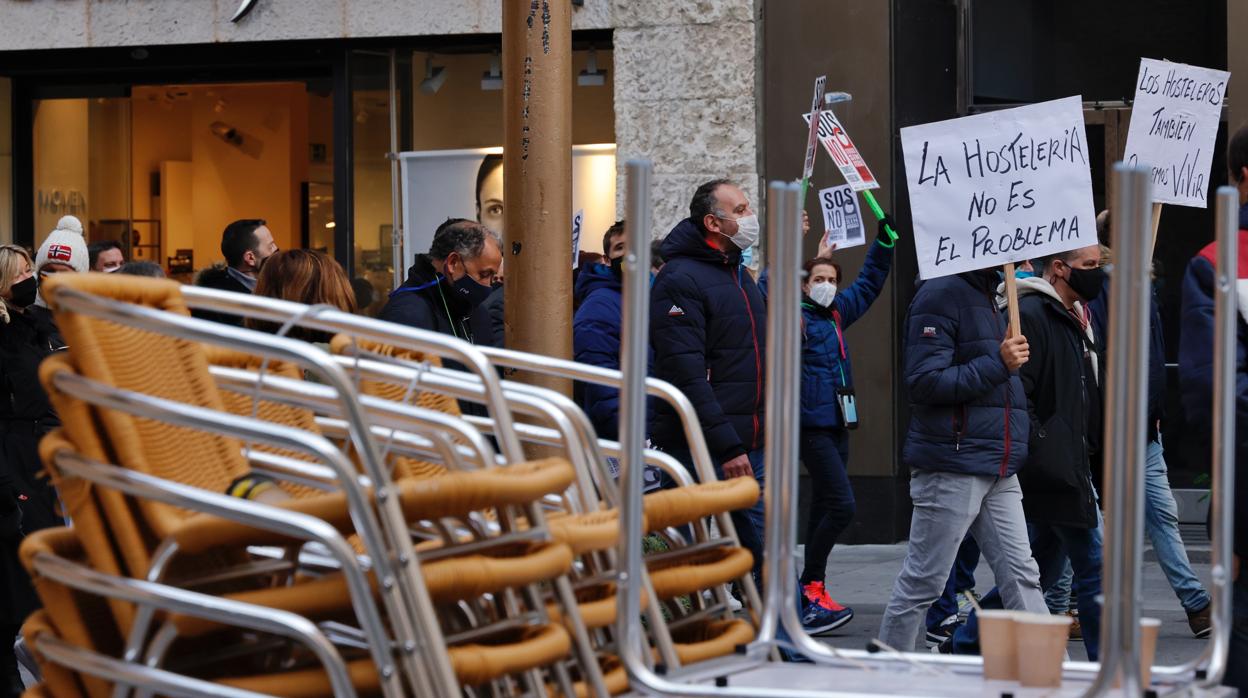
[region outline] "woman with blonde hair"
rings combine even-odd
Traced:
[[[38,455],[38,441],[59,422],[38,379],[38,366],[44,358],[64,346],[47,309],[35,305],[38,288],[32,257],[23,247],[0,244],[0,637],[1,695],[18,695],[22,686],[11,647],[22,622],[39,604],[18,557],[18,547],[24,534],[64,523],[57,511],[55,492],[46,478]]]
[[[327,305],[346,312],[356,313],[355,295],[349,279],[339,264],[325,253],[312,250],[293,249],[279,251],[269,257],[260,272],[254,293],[258,295],[311,305]],[[329,333],[296,327],[285,334],[291,337],[314,343],[328,343],[332,337]],[[276,333],[279,325],[252,320],[247,320],[247,327]]]

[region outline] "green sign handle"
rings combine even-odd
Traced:
[[[885,213],[876,200],[870,190],[864,190],[862,193],[865,200],[877,218],[877,220],[883,220],[885,217]],[[881,242],[880,244],[886,247],[892,247],[899,238],[898,234],[893,230],[891,226],[886,225],[885,230],[892,240],[887,244]]]

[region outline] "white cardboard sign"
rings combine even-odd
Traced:
[[[576,270],[579,265],[580,239],[585,215],[584,208],[576,211],[573,217],[572,238],[572,269]],[[604,258],[608,251],[604,250]]]
[[[1209,178],[1222,106],[1230,76],[1229,72],[1182,64],[1141,58],[1124,159],[1129,164],[1145,164],[1152,169],[1152,195],[1153,202],[1207,208]]]
[[[808,128],[808,138],[803,169],[803,180],[808,181],[813,173],[818,139],[817,130],[807,118]],[[826,76],[820,76],[815,80],[811,108],[812,113],[818,113],[822,112],[825,95]]]
[[[823,214],[825,230],[823,245],[835,244],[839,250],[859,246],[865,243],[865,228],[856,194],[849,184],[827,188],[819,191],[819,202]]]
[[[1074,97],[900,129],[920,277],[927,279],[1027,260],[1096,243],[1095,216],[1081,97]]]
[[[848,183],[855,192],[878,188],[879,184],[845,130],[832,111],[825,109],[819,112],[819,122],[818,137],[825,150],[839,168]],[[804,122],[809,124],[812,116],[808,113],[803,115]]]

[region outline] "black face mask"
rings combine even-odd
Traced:
[[[1070,267],[1070,276],[1066,283],[1086,302],[1090,302],[1096,299],[1100,294],[1104,285],[1106,274],[1104,268],[1085,269]]]
[[[612,274],[614,275],[616,279],[622,279],[623,267],[623,256],[622,256],[611,259],[609,263]]]
[[[468,301],[470,307],[475,308],[485,301],[492,291],[491,286],[481,284],[472,278],[468,273],[450,284],[455,292]]]
[[[38,278],[35,276],[31,276],[11,286],[11,304],[16,307],[21,308],[27,307],[34,303],[36,299],[38,288]]]

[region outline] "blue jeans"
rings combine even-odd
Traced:
[[[935,630],[948,618],[958,612],[958,594],[967,590],[973,590],[975,586],[974,574],[982,552],[972,536],[968,534],[963,540],[956,556],[941,597],[929,608],[926,618],[926,626],[928,630]]]
[[[839,537],[852,520],[855,513],[855,499],[847,473],[848,441],[845,431],[841,429],[811,429],[802,429],[800,440],[802,460],[810,476],[811,498],[806,530],[805,557],[800,583],[824,582],[829,554]]]
[[[1032,547],[1032,553],[1040,569],[1040,586],[1046,590],[1056,583],[1063,571],[1064,561],[1068,555],[1073,572],[1075,589],[1077,593],[1080,623],[1089,661],[1097,661],[1099,654],[1100,605],[1095,600],[1101,592],[1102,555],[1102,532],[1100,526],[1090,529],[1042,524],[1028,524]],[[977,617],[972,613],[966,624],[956,630],[953,641],[953,652],[960,654],[978,654]],[[979,602],[982,608],[999,608],[1003,605],[995,588]]]
[[[760,489],[760,499],[749,509],[733,511],[730,515],[741,545],[752,553],[754,560],[753,574],[761,590],[763,555],[763,545],[765,526],[765,508],[762,493],[765,483],[764,450],[760,448],[747,454],[755,477]],[[697,473],[693,466],[693,459],[690,451],[686,448],[663,448],[663,450],[684,465],[696,481]],[[723,475],[721,464],[716,463],[714,467],[717,476],[722,479]],[[675,484],[664,473],[663,482],[665,487],[670,487]]]
[[[1069,612],[1073,575],[1073,571],[1068,557],[1062,554],[1062,571],[1053,585],[1044,589],[1045,601],[1050,613],[1054,615],[1061,615]]]
[[[1179,533],[1177,513],[1178,509],[1168,481],[1167,465],[1164,458],[1164,449],[1160,441],[1150,441],[1147,446],[1145,489],[1145,530],[1152,544],[1159,563],[1172,589],[1186,612],[1202,611],[1210,602],[1211,598],[1194,573]]]
[[[1232,627],[1229,646],[1227,670],[1223,681],[1224,685],[1236,687],[1243,696],[1248,690],[1248,573],[1241,573],[1239,579],[1233,584],[1232,605]]]

